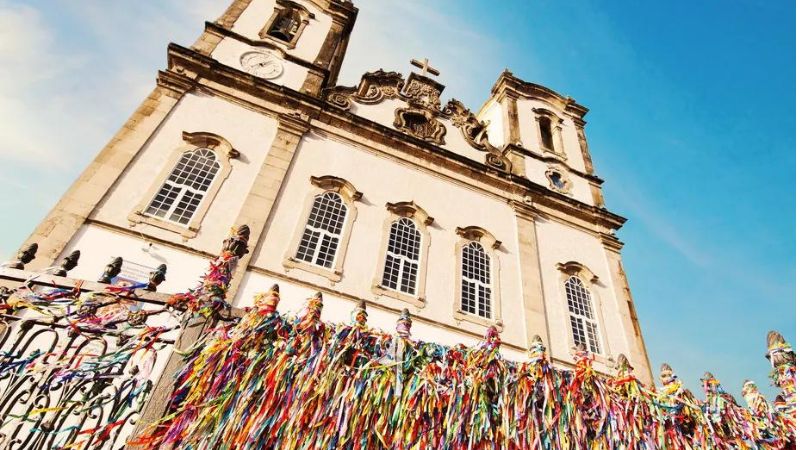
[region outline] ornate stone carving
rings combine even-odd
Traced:
[[[355,99],[360,103],[369,104],[374,104],[379,103],[385,99],[398,98],[403,87],[404,81],[401,74],[397,72],[386,72],[381,69],[377,71],[365,74],[362,78],[355,95]]]
[[[454,126],[460,129],[465,140],[473,147],[479,150],[486,151],[490,151],[495,148],[488,142],[487,129],[488,123],[480,121],[476,118],[474,114],[459,101],[455,99],[451,99],[441,111],[445,116],[449,117]]]
[[[422,108],[439,110],[441,106],[440,94],[443,89],[442,85],[434,81],[412,73],[408,82],[402,92],[410,104]]]
[[[444,137],[446,130],[443,124],[436,120],[435,116],[430,110],[411,108],[400,108],[395,111],[395,118],[394,125],[397,129],[429,142],[440,145],[444,145]]]
[[[505,172],[510,172],[512,167],[510,160],[498,152],[492,151],[486,155],[485,163],[489,166],[495,169]]]

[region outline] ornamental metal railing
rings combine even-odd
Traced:
[[[77,265],[80,254],[76,251],[66,257],[60,266],[37,272],[26,271],[23,266],[35,258],[36,244],[22,250],[15,260],[0,266],[0,449],[16,450],[71,449],[122,449],[143,422],[161,417],[166,406],[165,398],[171,391],[171,377],[181,361],[180,350],[191,347],[204,329],[233,311],[224,311],[224,297],[235,263],[247,250],[248,228],[242,226],[226,240],[220,256],[212,261],[203,281],[195,288],[179,294],[169,295],[156,292],[158,285],[165,279],[166,265],[151,272],[147,282],[132,282],[119,277],[123,261],[114,257],[97,282],[68,278],[66,273]]]

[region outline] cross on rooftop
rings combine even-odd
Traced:
[[[421,61],[414,59],[410,61],[413,66],[423,69],[421,75],[425,76],[429,73],[434,76],[440,75],[439,70],[435,69],[429,65],[429,61],[426,57]]]

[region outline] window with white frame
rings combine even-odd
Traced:
[[[572,334],[575,345],[582,344],[592,353],[601,353],[600,345],[599,326],[593,309],[591,293],[586,288],[580,278],[573,275],[568,278],[565,283],[566,295],[568,304]]]
[[[295,257],[300,260],[326,268],[333,268],[347,213],[347,207],[339,194],[334,192],[326,192],[316,196]]]
[[[491,303],[491,263],[490,258],[483,246],[478,242],[470,242],[462,247],[461,252],[461,310],[467,313],[474,314],[487,319],[492,318]]]
[[[391,225],[382,281],[381,285],[386,288],[395,290],[415,296],[417,289],[417,278],[420,261],[421,234],[412,220],[402,217]]]
[[[194,215],[217,175],[221,167],[214,152],[206,148],[198,148],[183,154],[168,177],[146,209],[145,214],[155,217],[162,218],[183,225],[189,224],[193,215]]]

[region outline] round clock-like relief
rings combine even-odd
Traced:
[[[254,51],[250,51],[243,54],[240,59],[240,63],[245,71],[257,77],[268,79],[274,79],[281,75],[283,70],[283,66],[278,58],[269,53]]]

